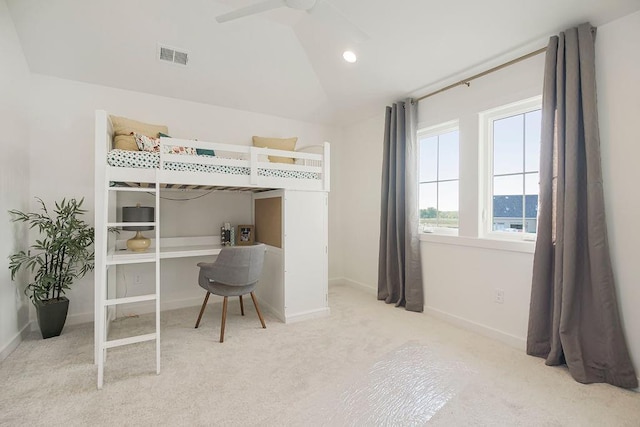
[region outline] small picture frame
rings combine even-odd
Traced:
[[[254,245],[254,225],[238,225],[237,227],[236,240],[236,244],[240,246],[245,245]]]

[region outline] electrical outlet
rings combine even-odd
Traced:
[[[135,275],[134,276],[134,285],[141,285],[142,283],[142,279],[141,275],[137,274]]]
[[[504,290],[502,289],[495,289],[494,294],[494,302],[498,304],[503,304],[504,302]]]

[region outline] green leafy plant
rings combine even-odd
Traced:
[[[81,278],[94,268],[94,252],[92,248],[94,241],[94,229],[86,223],[79,217],[88,212],[82,208],[83,198],[79,201],[73,199],[56,202],[52,216],[42,200],[37,198],[41,206],[41,213],[26,213],[16,210],[9,211],[13,216],[13,222],[22,222],[28,224],[30,229],[38,228],[40,235],[30,247],[28,251],[20,251],[10,256],[10,268],[12,281],[21,269],[27,270],[34,274],[33,279],[25,289],[25,293],[35,305],[37,301],[59,300],[70,287],[75,279]]]

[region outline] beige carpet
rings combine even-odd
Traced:
[[[225,343],[218,344],[220,305],[210,304],[199,329],[193,328],[199,307],[162,313],[162,374],[155,375],[154,343],[145,343],[109,350],[103,390],[96,390],[96,368],[93,364],[93,324],[66,327],[62,336],[43,341],[35,332],[0,364],[0,425],[165,425],[276,426],[287,425],[368,426],[373,425],[498,426],[640,426],[640,394],[606,385],[583,385],[573,381],[565,369],[546,367],[541,359],[533,358],[500,343],[451,326],[422,314],[410,313],[379,302],[361,290],[335,285],[330,292],[331,317],[285,325],[266,314],[267,330],[262,329],[251,304],[246,304],[247,317],[241,318],[237,301],[230,304]],[[152,330],[152,315],[115,321],[112,338]]]

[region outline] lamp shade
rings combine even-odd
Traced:
[[[122,207],[122,222],[154,222],[154,207],[144,207],[139,205],[132,207]],[[149,225],[143,226],[122,226],[123,230],[130,231],[140,231],[153,230],[155,226]]]

